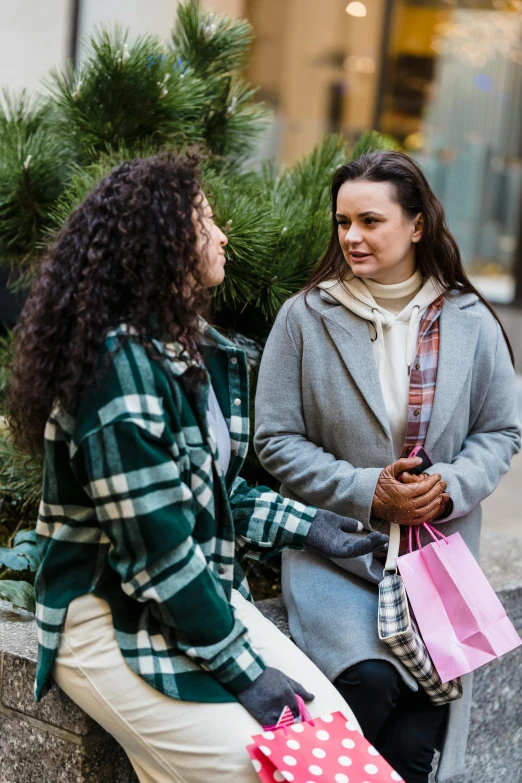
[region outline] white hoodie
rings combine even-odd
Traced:
[[[322,289],[324,298],[331,297],[352,312],[367,321],[392,437],[394,459],[400,457],[406,435],[408,416],[410,369],[417,353],[420,322],[427,308],[442,292],[437,283],[431,278],[426,281],[414,297],[399,314],[394,314],[377,304],[363,280],[350,273],[342,283],[332,280],[323,281],[318,287]]]

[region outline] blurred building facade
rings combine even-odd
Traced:
[[[282,162],[291,162],[309,150],[326,131],[339,131],[352,141],[364,130],[373,127],[394,137],[419,160],[432,186],[445,206],[448,221],[467,262],[493,301],[512,302],[518,277],[518,298],[522,300],[522,2],[501,0],[368,0],[350,2],[339,0],[244,0],[244,12],[253,23],[256,33],[251,79],[262,86],[262,95],[274,105],[277,119],[272,149]]]
[[[274,124],[263,143],[260,156],[274,155],[281,163],[290,163],[309,152],[326,131],[341,132],[352,142],[366,129],[375,128],[393,136],[420,161],[429,180],[444,204],[450,226],[472,271],[488,281],[490,298],[507,302],[515,298],[515,279],[519,278],[518,297],[522,303],[522,0],[204,0],[211,10],[249,18],[256,34],[248,77],[260,87],[260,96],[274,108]],[[84,38],[99,24],[120,23],[136,34],[151,32],[167,40],[178,0],[37,0],[0,0],[0,84],[36,89],[52,65],[64,67],[68,59],[82,60]]]

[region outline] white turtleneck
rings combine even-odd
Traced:
[[[383,285],[369,279],[363,280],[350,273],[341,284],[336,280],[325,281],[319,285],[326,296],[330,296],[354,313],[368,321],[372,346],[391,432],[394,458],[400,457],[405,440],[408,418],[410,367],[416,357],[420,322],[427,308],[440,295],[441,290],[432,279],[424,281],[417,271],[410,279],[402,283],[390,285]]]
[[[409,279],[401,283],[388,285],[380,284],[371,279],[366,279],[362,281],[365,284],[373,298],[380,307],[395,315],[401,313],[404,308],[410,303],[421,288],[423,284],[422,276],[417,270]]]

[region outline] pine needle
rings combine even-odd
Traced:
[[[150,35],[141,36],[131,41],[128,32],[118,27],[111,29],[101,27],[91,38],[85,62],[78,71],[64,74],[54,69],[47,84],[55,104],[54,120],[61,134],[65,134],[66,128],[82,161],[87,162],[101,153],[124,146],[131,150],[153,140],[160,146],[167,141],[181,143],[187,139],[195,141],[203,139],[203,128],[201,119],[204,114],[207,96],[206,89],[190,67],[182,68],[172,53],[167,51],[158,39]]]

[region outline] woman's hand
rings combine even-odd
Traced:
[[[401,474],[421,465],[421,458],[402,458],[384,468],[380,475],[376,488],[372,504],[372,516],[403,525],[419,525],[437,518],[441,512],[441,498],[447,485],[441,478],[440,474],[416,476],[414,481],[403,482],[398,478]]]
[[[432,517],[432,521],[438,519],[444,519],[451,514],[453,507],[453,501],[448,493],[444,492],[440,497],[440,509],[436,516]],[[408,484],[418,483],[420,479],[421,479],[428,474],[415,475],[408,472],[404,472],[401,477],[401,483]],[[426,522],[430,520],[422,520]]]
[[[252,716],[264,727],[270,727],[275,726],[284,708],[289,707],[294,717],[298,717],[300,713],[296,693],[306,702],[313,700],[314,696],[305,690],[300,684],[277,669],[268,666],[258,678],[242,691],[236,694],[239,701]]]

